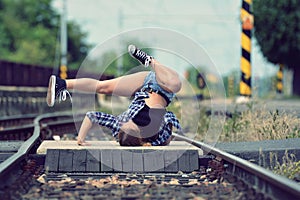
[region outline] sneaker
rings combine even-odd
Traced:
[[[148,67],[151,62],[151,60],[153,57],[148,55],[147,53],[139,49],[134,45],[129,45],[128,47],[128,51],[131,56],[136,59],[143,65],[146,67]]]
[[[66,88],[66,84],[65,80],[59,78],[54,75],[52,75],[49,80],[49,82],[47,94],[47,103],[49,107],[52,107],[54,105],[56,97],[57,98],[59,99],[59,103],[61,101],[65,101],[66,99],[67,93],[72,101],[70,93],[68,92]]]

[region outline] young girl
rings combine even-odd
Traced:
[[[177,73],[173,70],[163,65],[143,51],[133,45],[129,45],[128,50],[130,55],[146,67],[151,66],[151,72],[141,72],[103,81],[87,78],[63,80],[53,75],[50,77],[47,98],[47,102],[49,106],[53,106],[56,98],[64,100],[68,89],[79,89],[83,91],[94,92],[96,87],[96,92],[104,94],[112,94],[122,96],[132,96],[134,93],[134,98],[126,111],[117,116],[101,112],[93,111],[87,113],[80,128],[77,141],[78,145],[90,145],[85,140],[86,135],[93,123],[110,128],[114,137],[119,141],[120,145],[127,146],[150,146],[167,145],[171,141],[172,127],[181,130],[179,122],[175,115],[171,112],[165,110],[173,99],[175,95],[181,88],[181,82]]]

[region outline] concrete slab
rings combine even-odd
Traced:
[[[294,154],[298,161],[300,158],[300,138],[289,138],[291,139],[277,140],[269,140],[250,142],[239,142],[217,143],[215,147],[222,150],[240,157],[244,159],[248,160],[264,167],[276,166],[276,162],[282,163],[284,157],[287,155]]]
[[[195,147],[183,141],[173,141],[167,146],[135,147],[128,147],[120,146],[116,141],[91,141],[91,146],[78,146],[75,141],[44,141],[40,146],[37,151],[38,154],[46,154],[45,170],[51,172],[176,172],[181,171],[190,172],[199,169],[199,155],[203,155],[202,151]]]
[[[149,146],[143,147],[139,146],[135,147],[120,146],[118,142],[114,141],[87,141],[92,145],[90,146],[81,146],[77,145],[76,141],[64,141],[44,140],[37,150],[37,154],[46,154],[47,149],[67,149],[78,150],[85,149],[89,150],[96,149],[109,149],[130,150],[197,150],[199,153],[199,155],[203,155],[203,154],[202,150],[186,142],[182,141],[171,141],[170,145],[166,146]]]

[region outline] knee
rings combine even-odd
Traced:
[[[169,79],[171,80],[167,83],[165,85],[167,89],[168,90],[173,93],[175,93],[179,92],[182,86],[182,83],[180,79],[178,78],[180,77],[175,77],[171,79]]]
[[[182,86],[182,83],[180,79],[179,78],[178,76],[177,79],[176,77],[172,84],[173,93],[175,93],[179,92]]]

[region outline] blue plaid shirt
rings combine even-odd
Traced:
[[[87,117],[88,116],[92,123],[97,123],[102,126],[104,126],[112,130],[112,135],[117,138],[122,122],[127,122],[135,117],[140,110],[146,105],[144,99],[149,97],[148,93],[140,91],[135,93],[135,96],[133,100],[126,111],[121,114],[117,116],[101,112],[92,111],[87,113]],[[174,127],[181,131],[181,127],[179,122],[173,112],[167,111],[164,116],[164,120],[161,125],[158,132],[158,138],[150,143],[154,146],[158,146],[163,144],[169,139],[172,134],[172,125]]]

